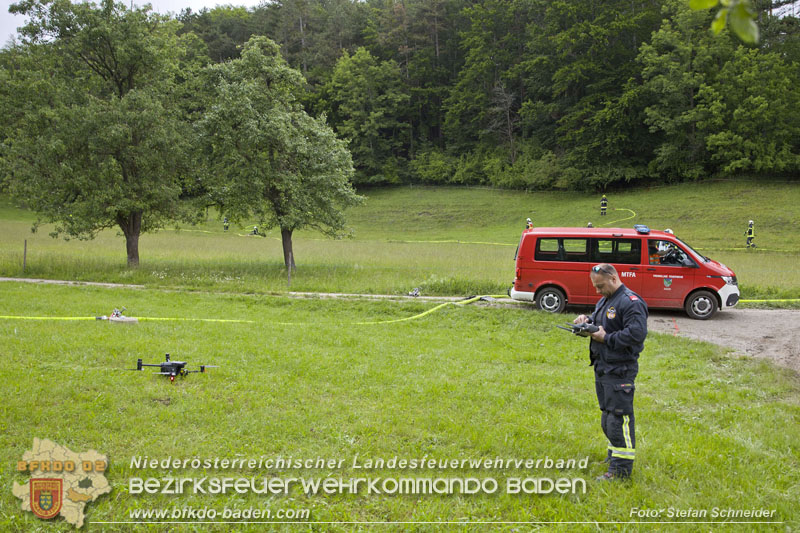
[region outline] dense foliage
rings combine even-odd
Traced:
[[[753,46],[730,34],[717,10],[692,10],[686,0],[589,1],[515,0],[282,0],[248,10],[226,7],[180,14],[185,28],[203,38],[214,61],[235,57],[248,36],[262,33],[277,41],[287,62],[306,76],[309,89],[303,100],[314,115],[324,111],[338,134],[349,141],[356,169],[355,183],[418,182],[484,184],[515,188],[603,188],[613,183],[692,180],[714,175],[796,175],[800,167],[800,117],[798,75],[800,55],[800,29],[795,2],[752,0],[761,39]],[[714,7],[715,2],[692,2],[697,7]]]
[[[734,175],[795,177],[800,169],[800,26],[798,2],[786,0],[741,0],[733,3],[691,0],[612,0],[601,3],[589,0],[274,0],[253,8],[226,6],[196,12],[186,9],[177,16],[184,48],[195,64],[221,63],[238,58],[244,45],[252,36],[265,36],[277,43],[286,62],[306,79],[296,90],[297,100],[311,116],[327,115],[327,122],[348,145],[355,169],[354,184],[422,183],[480,184],[521,189],[604,189],[615,184],[670,182]],[[202,116],[205,107],[195,69],[178,74],[181,112],[192,122]],[[745,7],[755,15],[759,39],[754,45],[736,35],[755,35],[752,28],[732,36],[737,14]],[[13,98],[33,99],[20,95],[6,99],[0,133],[5,138],[18,110]],[[15,48],[5,48],[0,55],[0,78],[9,78],[20,63],[9,66]],[[25,0],[19,10],[36,2]]]

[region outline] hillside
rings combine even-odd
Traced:
[[[678,236],[707,255],[732,267],[739,277],[744,297],[800,297],[800,273],[795,265],[800,249],[800,188],[797,184],[734,181],[679,185],[608,193],[610,216],[599,218],[599,195],[580,193],[532,193],[477,188],[421,187],[375,188],[360,191],[368,198],[365,204],[347,212],[354,238],[332,241],[308,230],[295,233],[295,255],[298,266],[290,284],[293,290],[381,293],[403,293],[420,286],[426,294],[455,295],[504,292],[513,277],[514,249],[528,216],[538,226],[583,226],[589,223],[629,227],[635,223],[674,230]],[[23,241],[28,240],[26,276],[35,277],[135,283],[241,291],[282,291],[288,288],[277,229],[267,233],[267,238],[247,236],[248,225],[225,232],[213,212],[202,225],[144,235],[141,241],[142,267],[131,271],[124,266],[124,241],[109,229],[90,241],[51,240],[46,224],[33,235],[29,230],[35,216],[4,201],[0,206],[0,276],[22,276]],[[757,250],[745,250],[743,233],[749,219],[755,220]]]

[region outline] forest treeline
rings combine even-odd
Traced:
[[[324,116],[339,137],[347,141],[355,167],[355,185],[404,183],[473,184],[522,189],[603,189],[618,183],[670,182],[724,176],[797,176],[800,163],[800,28],[795,1],[752,0],[761,37],[756,45],[747,45],[726,30],[715,36],[710,30],[715,12],[691,9],[687,0],[315,0],[270,1],[254,8],[223,6],[196,12],[187,9],[174,16],[182,25],[178,33],[198,36],[189,42],[195,63],[222,63],[238,58],[245,42],[260,34],[275,41],[287,63],[305,76],[305,87],[296,96],[311,116]]]
[[[714,12],[690,10],[687,0],[483,0],[284,0],[249,9],[231,6],[179,14],[184,31],[198,34],[213,62],[236,57],[241,46],[252,34],[264,34],[277,42],[289,64],[304,73],[309,87],[302,100],[313,115],[324,114],[340,136],[348,140],[356,168],[356,184],[405,182],[477,184],[530,189],[559,188],[601,189],[616,182],[697,180],[710,176],[796,176],[800,166],[800,27],[791,2],[754,1],[761,38],[756,46],[747,46],[726,30],[716,37],[709,29]]]

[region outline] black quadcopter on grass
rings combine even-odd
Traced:
[[[176,376],[184,377],[191,373],[205,373],[205,369],[217,367],[217,365],[200,365],[199,370],[188,370],[185,368],[188,363],[184,361],[172,361],[169,353],[167,353],[165,362],[154,364],[145,364],[140,357],[137,361],[137,368],[132,370],[141,371],[145,367],[158,367],[161,371],[154,374],[169,376],[170,381],[174,381]]]

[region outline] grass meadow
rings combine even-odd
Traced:
[[[529,193],[480,189],[417,187],[366,190],[367,203],[348,212],[354,239],[331,240],[309,231],[296,231],[293,245],[298,269],[292,276],[291,290],[304,291],[403,294],[418,286],[427,295],[495,294],[506,291],[513,278],[515,249],[527,216],[540,226],[618,225],[647,224],[654,228],[672,228],[678,236],[714,259],[720,260],[737,272],[743,299],[800,298],[800,269],[795,268],[800,249],[800,187],[795,184],[741,181],[674,186],[609,194],[610,212],[601,220],[597,195],[569,193]],[[124,240],[117,231],[106,230],[90,241],[52,239],[46,224],[33,235],[30,230],[35,215],[0,201],[0,275],[132,283],[156,287],[266,293],[288,290],[278,230],[272,230],[265,239],[246,235],[250,225],[225,232],[213,211],[201,226],[142,235],[140,242],[141,268],[127,270]],[[755,220],[758,250],[744,250],[744,231],[750,218]],[[26,268],[22,273],[24,241],[28,240]]]
[[[69,530],[64,521],[45,525],[20,507],[10,490],[11,481],[26,481],[13,467],[35,438],[49,438],[76,451],[94,449],[109,455],[112,492],[87,506],[87,530],[136,531],[133,525],[106,523],[130,521],[130,510],[182,507],[308,509],[315,526],[287,525],[276,528],[345,531],[371,527],[358,522],[392,522],[378,530],[451,530],[453,526],[402,522],[600,522],[597,527],[630,530],[638,527],[628,521],[669,521],[631,517],[631,509],[771,509],[774,517],[725,529],[748,531],[758,528],[780,531],[800,528],[799,383],[795,374],[756,360],[733,357],[710,345],[654,334],[648,338],[637,383],[637,461],[631,482],[607,485],[593,481],[604,469],[605,441],[602,436],[585,342],[554,328],[563,318],[526,309],[452,305],[417,320],[368,324],[413,316],[432,306],[419,301],[379,302],[285,298],[280,296],[218,294],[3,283],[0,315],[89,317],[124,301],[133,316],[240,319],[253,323],[146,321],[133,325],[93,321],[0,320],[4,371],[0,386],[4,401],[1,455],[0,530]],[[129,479],[179,477],[458,477],[495,478],[502,488],[495,494],[408,495],[306,495],[297,489],[286,496],[129,494]],[[589,459],[587,468],[358,470],[351,464],[354,457],[367,458]],[[342,469],[139,470],[131,467],[131,458],[142,455],[160,459],[290,457],[343,459]],[[160,376],[125,371],[141,356],[148,362],[163,360],[163,352],[172,352],[173,358],[221,366],[171,383]],[[586,479],[586,494],[505,494],[504,483],[515,477]],[[229,530],[230,524],[188,524],[150,525],[147,530]],[[459,525],[469,530],[527,528],[523,524]],[[707,530],[709,525],[687,524],[683,529]],[[264,525],[240,525],[255,530]]]
[[[141,284],[143,288],[45,285],[10,281],[0,283],[0,531],[67,531],[73,528],[61,518],[47,523],[22,510],[10,487],[29,478],[14,468],[35,438],[50,439],[77,452],[93,449],[109,456],[112,492],[86,506],[86,531],[229,531],[234,525],[192,518],[164,523],[134,514],[150,510],[249,508],[310,513],[295,523],[235,524],[237,530],[378,531],[527,530],[800,531],[800,381],[796,373],[707,344],[651,333],[641,358],[636,397],[637,460],[632,481],[604,485],[593,479],[603,472],[606,442],[601,432],[586,341],[554,328],[572,315],[552,316],[525,306],[449,305],[414,319],[437,304],[429,301],[304,298],[289,297],[277,233],[259,239],[233,227],[227,235],[212,214],[204,225],[143,236],[140,269],[126,270],[123,239],[110,230],[87,242],[50,239],[47,226],[31,235],[33,215],[4,200],[0,205],[0,275]],[[424,295],[462,296],[503,292],[512,279],[514,247],[528,215],[539,225],[599,225],[598,197],[560,193],[525,194],[504,191],[415,187],[366,191],[368,202],[350,213],[355,239],[328,241],[306,231],[296,234],[292,291],[400,294],[419,286]],[[611,193],[609,222],[637,214],[624,222],[672,228],[679,237],[734,268],[745,297],[800,298],[800,274],[797,269],[799,193],[794,185],[729,182]],[[497,480],[500,489],[490,494],[305,494],[297,485],[286,494],[131,494],[131,478],[303,478],[472,478]],[[362,469],[352,463],[372,459],[589,459],[586,467]],[[341,466],[320,468],[133,468],[132,459],[140,455],[161,460],[290,458],[342,460]],[[177,360],[220,366],[172,383],[160,376],[127,371],[138,359],[159,363],[167,351]],[[586,493],[510,494],[504,489],[509,478],[585,479]],[[139,324],[117,324],[91,319],[124,305]],[[769,510],[771,518],[713,518],[713,510]],[[755,219],[758,251],[741,250],[746,221]],[[22,273],[22,241],[28,239],[27,270]],[[659,516],[636,515],[634,508],[659,512]],[[31,317],[61,317],[75,320],[38,320]]]

